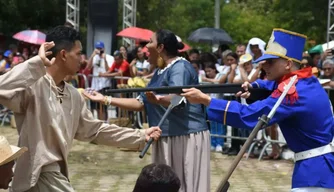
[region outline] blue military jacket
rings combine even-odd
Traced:
[[[328,96],[316,77],[312,76],[310,68],[297,71],[290,75],[298,74],[298,81],[295,85],[295,99],[288,99],[289,95],[278,108],[276,113],[269,124],[278,123],[290,149],[296,153],[312,149],[326,145],[332,141],[334,134],[334,121]],[[208,119],[236,127],[248,129],[253,129],[258,121],[258,118],[264,114],[268,114],[278,99],[277,96],[272,95],[262,101],[258,101],[247,106],[234,101],[230,101],[213,99],[208,107]],[[295,162],[295,165],[292,180],[292,188],[311,187],[334,188],[334,153],[330,153],[319,156]],[[276,93],[278,89],[278,82],[258,80],[253,86],[269,89],[275,89]]]

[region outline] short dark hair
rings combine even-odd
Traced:
[[[316,53],[311,53],[309,54],[312,59],[316,56],[319,55],[320,55],[322,54],[318,52]]]
[[[205,62],[204,65],[205,68],[209,68],[213,69],[217,72],[218,72],[216,66],[216,64],[212,62],[208,61],[209,62]]]
[[[307,57],[303,57],[302,60],[305,60],[303,59],[307,60],[308,63],[307,64],[308,66],[315,67],[315,66],[311,57],[305,56]]]
[[[194,54],[198,54],[199,56],[200,53],[198,49],[192,49],[189,51],[189,55]]]
[[[192,64],[198,65],[196,66],[199,68],[201,68],[201,64],[202,65],[200,61],[201,60],[193,60],[189,62]]]
[[[50,50],[53,52],[53,56],[55,56],[63,49],[67,50],[65,51],[70,51],[73,47],[75,43],[75,41],[81,41],[81,38],[79,32],[72,28],[64,26],[57,26],[49,31],[46,36],[46,42],[51,42],[52,40],[55,44],[55,46]]]
[[[228,53],[226,56],[226,57],[231,56],[232,57],[238,62],[239,57],[238,56],[235,52],[230,52],[232,53]]]
[[[64,23],[64,26],[74,28],[74,25],[71,23],[67,21]]]
[[[164,45],[164,49],[167,53],[168,56],[177,56],[178,54],[178,50],[182,49],[184,48],[184,44],[182,42],[178,42],[178,41],[174,33],[170,31],[165,29],[161,29],[156,32],[157,44],[158,46],[162,44]]]
[[[139,59],[138,57],[138,53],[137,55],[139,49],[141,48],[142,49],[144,48],[142,46],[138,46],[136,47],[132,50],[132,56],[137,59]],[[146,53],[144,52],[143,52],[145,60],[146,58]]]
[[[241,47],[242,46],[246,47],[246,45],[242,43],[239,43],[239,45],[238,43],[236,47]]]
[[[217,63],[217,58],[213,53],[207,52],[205,52],[200,55],[200,59],[202,63],[208,62],[212,62]]]
[[[127,51],[128,51],[127,47],[124,45],[122,45],[118,48],[120,49],[122,47]]]
[[[115,57],[120,57],[120,59],[124,59],[123,54],[118,50],[116,50],[113,55]]]
[[[178,192],[180,188],[181,185],[180,180],[170,166],[163,164],[153,164],[155,163],[147,165],[143,168],[136,182],[133,192]]]
[[[292,66],[296,68],[297,69],[301,69],[302,67],[301,63],[295,61],[290,59],[282,58],[281,57],[279,58],[287,61],[291,61],[292,62]]]

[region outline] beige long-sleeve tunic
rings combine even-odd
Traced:
[[[12,70],[0,77],[0,104],[4,105],[14,111],[16,121],[19,134],[19,147],[25,146],[28,147],[28,151],[20,157],[16,163],[15,174],[11,190],[19,192],[27,190],[36,184],[43,166],[59,161],[64,162],[65,176],[68,176],[67,161],[68,154],[72,145],[73,139],[84,141],[93,141],[100,144],[138,149],[142,148],[145,143],[145,136],[144,131],[128,128],[124,128],[113,125],[109,125],[95,119],[87,108],[84,99],[75,88],[67,84],[64,86],[63,97],[60,93],[51,77],[47,74],[41,58],[37,56],[13,68]]]

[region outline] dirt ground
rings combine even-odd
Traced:
[[[139,153],[126,151],[111,147],[105,146],[101,146],[75,141],[69,157],[70,180],[74,188],[79,192],[131,192],[142,167],[150,163],[150,154],[143,159],[138,158]],[[293,167],[293,163],[285,160],[273,161],[259,161],[256,159],[251,159],[247,160],[242,160],[238,167],[230,179],[231,186],[229,192],[275,192],[290,191],[291,177]],[[233,157],[226,156],[219,153],[211,153],[211,191],[215,190],[224,174],[233,160]],[[17,130],[5,127],[0,127],[0,135],[5,135],[11,144],[17,144]]]

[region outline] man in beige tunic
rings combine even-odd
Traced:
[[[127,128],[122,128],[115,125],[109,125],[93,118],[91,112],[87,109],[86,104],[84,99],[76,89],[63,81],[65,76],[74,74],[79,70],[82,48],[79,35],[74,29],[62,26],[60,26],[51,30],[47,36],[46,43],[41,46],[38,55],[15,67],[3,76],[4,81],[0,81],[0,103],[11,109],[15,114],[17,126],[19,134],[19,146],[26,146],[29,150],[17,161],[12,184],[11,191],[18,192],[26,191],[33,192],[37,191],[50,192],[70,192],[74,191],[68,180],[67,158],[74,139],[100,144],[137,149],[141,149],[150,137],[157,139],[160,135],[161,131],[157,126],[146,130],[142,130]],[[54,57],[51,61],[47,57],[52,54]]]

